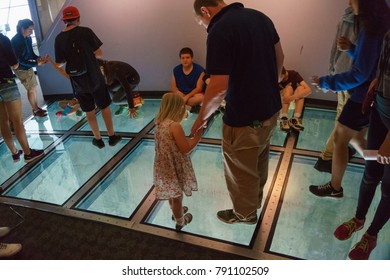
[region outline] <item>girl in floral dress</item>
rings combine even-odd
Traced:
[[[181,123],[186,113],[185,104],[183,99],[178,93],[165,93],[162,99],[159,112],[155,120],[156,125],[155,134],[155,150],[154,173],[154,183],[157,200],[168,200],[173,214],[172,218],[176,223],[176,230],[180,230],[192,220],[192,215],[187,212],[188,208],[182,205],[183,193],[187,196],[191,196],[193,191],[197,191],[197,183],[189,153],[197,144],[200,140],[202,132],[200,132],[191,139],[186,137],[183,129]]]

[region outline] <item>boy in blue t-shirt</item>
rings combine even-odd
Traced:
[[[180,50],[179,56],[181,61],[181,64],[175,67],[173,70],[171,86],[171,91],[179,93],[183,98],[186,105],[193,107],[198,107],[203,101],[204,96],[203,87],[203,82],[204,68],[201,66],[193,62],[193,51],[187,47]]]

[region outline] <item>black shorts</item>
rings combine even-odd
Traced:
[[[94,110],[96,106],[100,109],[104,109],[111,104],[111,98],[106,87],[105,83],[97,81],[97,83],[91,85],[86,75],[78,77],[73,77],[72,82],[74,89],[76,98],[78,99],[81,109],[85,112],[89,112]]]
[[[355,102],[350,99],[349,98],[347,102],[344,106],[340,116],[338,120],[339,123],[344,125],[351,129],[356,131],[360,131],[363,129],[368,127],[369,121],[369,112],[365,114],[362,114],[361,110],[362,104],[360,103]]]

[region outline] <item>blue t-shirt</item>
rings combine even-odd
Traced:
[[[255,121],[262,121],[270,118],[281,109],[281,100],[279,90],[275,46],[279,41],[279,37],[272,21],[264,14],[255,10],[246,8],[240,3],[234,3],[225,7],[213,17],[208,28],[207,49],[207,60],[206,71],[212,75],[229,75],[229,83],[226,98],[227,103],[223,120],[228,126],[239,127],[251,125]]]
[[[182,66],[181,64],[177,66],[173,69],[173,74],[175,78],[177,88],[183,93],[186,94],[190,93],[190,92],[196,88],[197,83],[200,76],[204,71],[203,67],[195,63],[193,63],[193,68],[191,72],[187,75],[183,72]]]

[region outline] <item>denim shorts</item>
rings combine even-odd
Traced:
[[[0,102],[9,102],[17,100],[20,98],[20,93],[16,84],[11,85],[7,84],[0,84]]]
[[[360,131],[363,129],[368,127],[369,123],[369,113],[363,114],[362,114],[361,110],[362,104],[360,103],[355,102],[350,99],[349,98],[347,102],[344,106],[340,116],[338,120],[339,123],[344,125],[351,129],[356,131]]]

